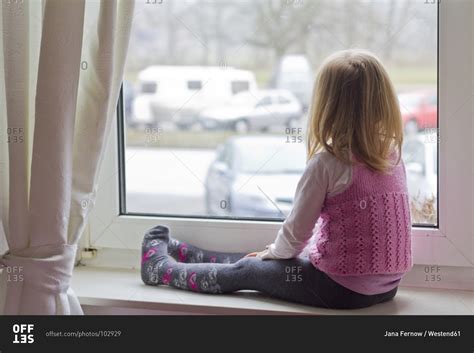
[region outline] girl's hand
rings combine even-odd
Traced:
[[[256,257],[261,258],[268,254],[268,246],[269,248],[268,244],[265,248],[265,250],[258,252],[252,252],[246,255],[245,257]]]
[[[245,257],[259,257],[259,254],[261,254],[267,250],[263,250],[265,251],[257,252],[253,252],[246,255]]]

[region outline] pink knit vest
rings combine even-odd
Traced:
[[[316,243],[310,253],[310,259],[314,266],[326,273],[341,275],[350,275],[402,273],[410,269],[412,265],[411,250],[411,224],[408,193],[406,183],[406,175],[403,162],[392,168],[390,175],[372,171],[362,163],[354,162],[352,169],[352,181],[348,188],[341,193],[331,197],[327,197],[322,209],[319,221],[320,229]]]

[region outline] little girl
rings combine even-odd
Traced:
[[[279,299],[326,308],[362,308],[390,300],[395,296],[401,277],[412,267],[410,234],[411,224],[405,170],[401,155],[403,136],[401,115],[395,91],[386,71],[374,55],[360,50],[348,50],[333,54],[322,64],[315,84],[308,131],[308,160],[306,168],[297,186],[293,209],[283,224],[274,242],[263,251],[249,254],[217,253],[203,250],[171,238],[167,227],[157,226],[145,235],[143,243],[142,278],[145,283],[151,285],[163,284],[187,290],[208,293],[229,293],[240,290],[257,290]],[[307,244],[309,248],[309,256],[300,256]]]

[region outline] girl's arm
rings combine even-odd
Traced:
[[[278,233],[276,240],[264,251],[256,255],[263,259],[286,259],[295,257],[302,251],[313,234],[313,230],[318,219],[328,190],[329,178],[328,172],[324,162],[321,158],[321,154],[316,154],[308,163],[304,172],[297,186],[294,201],[293,209],[287,217]]]

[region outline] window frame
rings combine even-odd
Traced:
[[[472,24],[474,5],[467,1],[439,2],[438,23],[438,129],[440,133],[438,148],[438,227],[412,227],[412,245],[415,264],[474,267],[472,244],[474,233],[474,176],[473,172],[474,158],[474,144],[469,148],[469,141],[474,134],[472,116],[474,104],[472,100],[473,62],[473,33]],[[261,249],[274,240],[282,222],[170,217],[136,215],[132,213],[124,214],[119,213],[124,200],[120,200],[119,188],[124,188],[125,182],[120,176],[119,170],[124,167],[118,157],[120,144],[125,144],[125,136],[119,136],[117,127],[114,123],[107,145],[99,179],[97,198],[89,220],[89,235],[86,247],[98,248],[139,250],[144,232],[156,224],[163,224],[171,228],[173,236],[189,241],[199,246],[222,251],[253,251]],[[118,109],[123,109],[121,98]],[[117,119],[119,124],[123,124],[123,119]],[[456,167],[463,164],[464,168]]]

